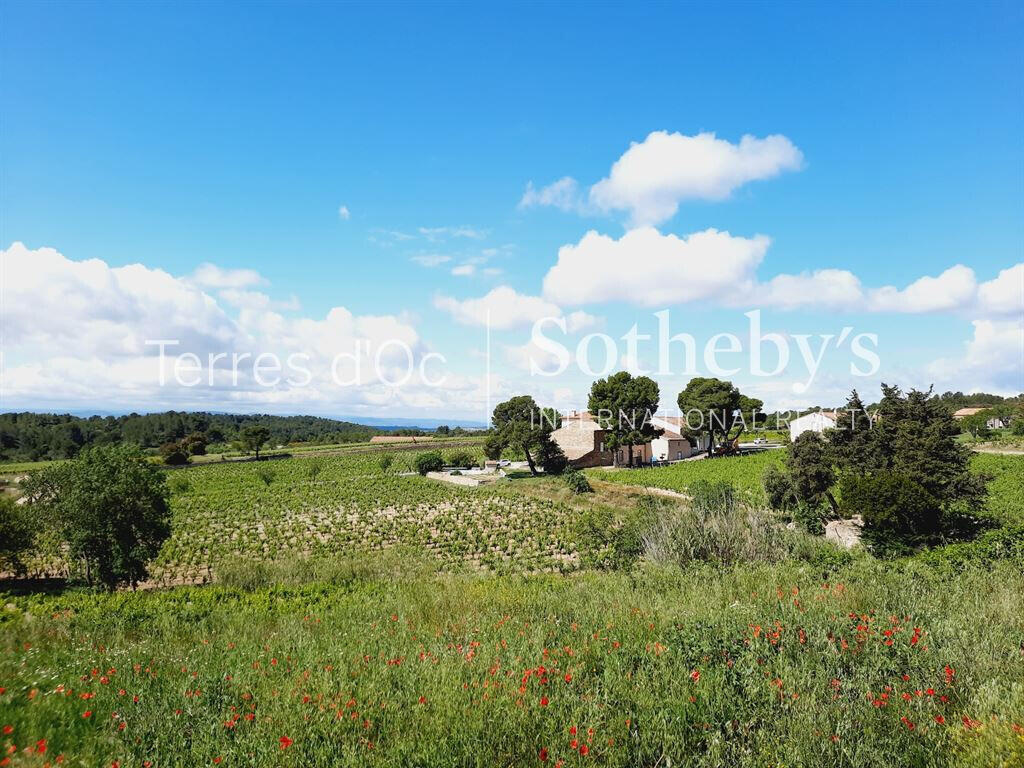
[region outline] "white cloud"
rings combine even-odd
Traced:
[[[543,279],[543,294],[548,300],[568,305],[616,301],[626,301],[644,306],[653,306],[721,297],[738,285],[749,282],[769,245],[769,238],[759,235],[752,238],[735,237],[726,232],[710,229],[680,238],[672,234],[663,235],[653,228],[645,227],[627,232],[617,240],[590,230],[576,245],[568,244],[559,249],[558,260]]]
[[[251,286],[266,284],[266,280],[257,271],[250,269],[224,269],[210,263],[203,263],[195,270],[190,279],[198,285],[209,288],[243,288]],[[12,248],[21,244],[15,243]]]
[[[451,261],[451,257],[446,255],[434,254],[421,254],[410,257],[410,260],[422,266],[430,268]]]
[[[718,138],[713,133],[707,132],[692,136],[655,130],[642,142],[633,142],[628,150],[614,163],[608,176],[591,187],[585,200],[575,179],[568,176],[538,190],[530,182],[520,202],[520,207],[549,206],[580,213],[622,211],[630,213],[631,226],[655,225],[674,217],[681,202],[688,200],[721,200],[746,183],[774,177],[785,171],[798,170],[803,166],[803,154],[785,135],[771,135],[762,139],[745,134],[737,145]]]
[[[461,238],[478,240],[485,239],[488,231],[468,226],[462,225],[463,226],[418,227],[419,234],[428,240],[433,241],[437,241],[449,238]]]
[[[980,285],[978,289],[978,298],[979,308],[983,313],[991,315],[1014,315],[1019,317],[1024,315],[1024,263],[1020,263],[1001,271],[997,277]]]
[[[583,330],[597,326],[601,322],[600,318],[580,310],[569,313],[566,317],[567,332],[571,334]]]
[[[534,186],[532,182],[528,182],[526,189],[519,203],[519,208],[527,208],[537,206],[551,206],[567,212],[585,212],[585,207],[580,193],[578,181],[570,177],[564,177],[538,190]]]
[[[777,275],[766,283],[755,286],[743,296],[743,301],[751,305],[777,307],[783,309],[809,308],[814,307],[836,310],[858,308],[864,299],[859,278],[849,271],[836,269],[823,269],[794,275],[788,274]]]
[[[498,286],[482,297],[461,301],[445,296],[437,296],[434,301],[435,307],[449,313],[457,322],[467,325],[486,326],[489,322],[492,329],[501,330],[532,325],[533,322],[542,317],[560,317],[562,313],[559,307],[539,297],[524,295],[507,286]]]
[[[100,260],[73,261],[51,248],[30,249],[18,242],[0,253],[3,293],[4,348],[2,377],[5,408],[112,408],[147,410],[169,408],[265,410],[333,414],[372,411],[408,412],[429,403],[448,412],[466,412],[486,400],[479,382],[453,376],[440,387],[427,387],[416,378],[397,388],[377,378],[373,363],[379,349],[385,376],[398,381],[406,366],[405,352],[384,342],[400,341],[409,346],[416,366],[429,349],[410,318],[399,315],[355,315],[344,307],[335,307],[321,317],[287,317],[275,309],[298,309],[296,300],[278,301],[263,293],[238,287],[222,287],[214,296],[206,292],[194,277],[179,277],[138,264],[115,268]],[[283,380],[295,373],[286,369],[278,386],[261,387],[252,375],[252,361],[262,352],[274,353],[284,363],[293,352],[309,356],[300,362],[313,374],[310,386],[296,386]],[[170,362],[165,367],[166,385],[159,384],[158,348],[144,344],[147,339],[173,339],[181,343],[167,348],[167,355],[194,352],[204,364],[200,386],[186,387],[175,382]],[[362,370],[358,385],[340,386],[331,378],[331,362],[336,354],[354,352],[358,343]],[[258,276],[204,264],[199,277],[208,282],[229,286],[255,284]],[[231,354],[250,355],[239,367],[238,386],[231,385]],[[448,367],[435,360],[428,365],[431,379],[445,373]],[[210,385],[209,354],[228,353],[215,364]],[[338,370],[346,379],[355,369],[347,363]]]
[[[476,266],[471,263],[465,263],[454,267],[451,271],[452,276],[472,276],[476,270]]]
[[[969,305],[974,299],[977,288],[973,270],[963,265],[957,265],[948,269],[936,277],[923,276],[900,291],[891,285],[872,291],[868,301],[868,308],[874,311],[911,313],[918,313],[956,310]]]
[[[346,221],[350,219],[351,215],[349,210],[346,205],[341,205],[338,210],[338,215],[340,219]]]
[[[974,330],[972,338],[966,343],[962,356],[938,359],[929,366],[928,372],[938,380],[963,391],[985,391],[1008,395],[1014,395],[1024,392],[1024,319],[1002,321],[985,319],[973,321]]]
[[[283,310],[294,311],[300,309],[300,304],[298,298],[293,296],[286,300],[276,300],[261,292],[229,288],[219,291],[218,296],[231,306],[241,309],[260,310]]]

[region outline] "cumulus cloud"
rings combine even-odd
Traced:
[[[1018,318],[1013,320],[996,320],[986,319],[973,321],[973,337],[966,343],[962,356],[944,358],[934,361],[927,370],[940,382],[946,382],[962,391],[985,391],[1013,395],[1024,392],[1024,319]]]
[[[1007,269],[1001,270],[997,277],[980,285],[978,289],[978,302],[981,312],[991,315],[1006,315],[1019,317],[1024,315],[1024,263],[1019,263]]]
[[[507,286],[498,286],[482,297],[460,301],[451,297],[440,295],[434,298],[435,307],[449,313],[457,322],[466,325],[486,326],[489,322],[491,329],[502,330],[532,325],[537,319],[544,317],[559,317],[563,314],[558,306],[539,297],[521,294]]]
[[[868,301],[868,309],[875,311],[913,313],[948,311],[965,307],[974,300],[977,287],[973,270],[963,265],[957,265],[948,269],[936,277],[925,276],[920,278],[901,290],[888,286],[872,291]]]
[[[575,306],[590,303],[625,301],[643,306],[652,306],[722,297],[737,285],[748,283],[770,244],[769,238],[759,235],[752,238],[735,237],[726,232],[710,229],[683,237],[660,233],[651,226],[628,231],[619,240],[590,230],[576,245],[568,244],[559,249],[557,262],[549,271],[543,280],[543,295],[552,302]]]
[[[819,308],[835,310],[840,309],[855,309],[863,303],[863,294],[860,281],[851,271],[835,269],[823,269],[797,274],[780,274],[763,284],[756,286],[743,297],[746,302],[780,309]]]
[[[351,215],[349,210],[346,205],[341,205],[338,210],[338,215],[340,220],[346,221],[350,219]]]
[[[707,131],[693,136],[655,130],[641,142],[633,142],[630,147],[613,165],[608,176],[591,186],[585,199],[576,180],[568,176],[538,190],[529,183],[519,207],[548,206],[581,213],[623,211],[629,213],[631,226],[658,225],[674,216],[681,202],[689,200],[721,200],[727,198],[738,188],[752,181],[771,178],[785,171],[799,170],[803,165],[803,154],[785,135],[771,135],[761,139],[747,134],[736,145]]]
[[[296,299],[280,301],[265,293],[244,288],[263,281],[256,273],[204,265],[195,276],[180,277],[139,264],[115,268],[101,260],[73,261],[52,248],[29,249],[19,242],[0,253],[3,281],[4,367],[2,375],[5,407],[110,407],[111,402],[125,408],[259,408],[271,406],[306,412],[358,413],[365,407],[415,408],[429,401],[454,412],[468,410],[467,388],[479,391],[479,385],[452,378],[439,387],[426,386],[416,378],[398,387],[388,383],[400,380],[407,367],[406,353],[395,342],[406,344],[417,367],[431,349],[419,335],[412,320],[401,315],[357,315],[343,307],[334,307],[322,317],[286,316],[275,310],[299,308]],[[260,353],[271,353],[284,363],[295,353],[311,378],[309,386],[296,385],[307,377],[286,367],[272,386],[260,385],[253,373],[253,361]],[[173,356],[186,352],[196,354],[202,363],[201,386],[187,387],[173,377]],[[159,349],[146,340],[173,339],[180,343],[166,348],[165,385],[160,385]],[[338,353],[348,355],[337,374],[352,385],[339,386],[332,377],[331,364]],[[434,360],[429,366],[431,380],[446,374],[446,366]],[[231,356],[242,355],[237,384],[233,381]],[[224,287],[210,294],[200,282]],[[374,364],[379,354],[383,378],[378,378]],[[209,356],[225,353],[211,368]]]

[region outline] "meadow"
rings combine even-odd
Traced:
[[[700,478],[727,479],[743,492],[744,508],[757,508],[760,474],[779,452],[645,470],[589,471],[597,492],[575,496],[556,478],[525,478],[469,489],[407,474],[414,452],[382,452],[200,466],[171,472],[173,532],[153,566],[153,586],[209,581],[210,585],[100,594],[80,589],[3,596],[0,624],[0,766],[150,766],[578,766],[1013,766],[1024,764],[1024,557],[944,560],[941,552],[889,562],[839,550],[801,532],[779,532],[777,558],[763,562],[667,562],[644,555],[643,513],[687,502],[646,496],[643,485],[685,492]],[[1009,527],[1024,523],[1024,457],[978,455],[973,469],[991,475],[989,513]]]

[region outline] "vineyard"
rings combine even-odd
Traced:
[[[152,569],[156,584],[204,580],[227,558],[281,559],[290,557],[356,553],[403,545],[430,553],[448,568],[464,565],[498,571],[562,571],[577,568],[577,560],[566,531],[572,515],[566,506],[502,491],[459,487],[409,474],[408,463],[414,454],[394,455],[394,465],[382,470],[379,456],[392,454],[379,451],[368,454],[195,467],[172,477],[173,532]]]

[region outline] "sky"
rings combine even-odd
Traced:
[[[248,4],[7,2],[0,5],[0,226],[2,314],[0,409],[150,411],[166,408],[482,420],[497,400],[524,392],[559,408],[585,407],[591,381],[621,368],[654,376],[667,409],[692,375],[720,375],[772,409],[841,404],[854,386],[871,402],[881,381],[909,387],[1016,394],[1024,390],[1024,11],[1015,3],[846,4],[523,5],[274,3]],[[255,376],[252,357],[304,355],[305,376]],[[693,366],[681,341],[659,348],[662,311],[669,333],[693,336]],[[196,354],[202,370],[175,375],[176,355]],[[773,341],[753,343],[750,312]],[[234,378],[225,360],[249,352]],[[625,338],[635,324],[635,355]]]

